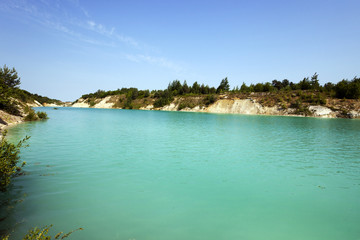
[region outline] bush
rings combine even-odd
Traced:
[[[28,114],[25,116],[24,120],[27,121],[34,121],[39,120],[39,118],[37,114],[36,114],[34,110],[30,109]]]
[[[6,138],[5,140],[6,133],[5,131],[2,137],[1,136],[0,151],[0,189],[1,191],[5,191],[7,186],[9,185],[11,178],[11,177],[20,171],[22,166],[23,166],[27,163],[23,162],[20,167],[18,166],[20,149],[23,145],[26,140],[30,137],[26,137],[15,145],[15,144],[7,142]]]
[[[25,112],[29,113],[25,116],[24,120],[27,121],[31,121],[44,120],[48,119],[47,113],[45,112],[43,112],[39,111],[35,113],[35,111],[29,107],[26,107],[25,110]]]
[[[48,119],[48,118],[47,114],[48,113],[39,111],[36,113],[38,117],[40,120],[44,120]]]
[[[196,103],[191,102],[184,100],[186,101],[181,102],[178,107],[178,109],[179,111],[186,108],[190,108],[191,109],[195,107],[196,105]]]
[[[207,106],[216,102],[217,99],[215,95],[211,94],[213,95],[207,95],[204,100],[204,104]]]
[[[157,108],[162,107],[171,103],[172,99],[170,98],[160,97],[162,98],[157,99],[154,103],[154,107]]]

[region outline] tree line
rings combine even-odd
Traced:
[[[355,77],[351,80],[344,79],[336,84],[328,82],[323,85],[319,84],[318,75],[316,72],[311,78],[307,77],[297,83],[290,82],[289,80],[285,79],[281,81],[275,80],[271,82],[252,84],[248,86],[244,83],[239,87],[234,88],[232,92],[241,92],[245,93],[250,92],[271,92],[284,91],[305,90],[309,90],[322,92],[327,93],[331,97],[353,99],[360,99],[360,78]]]
[[[150,97],[157,99],[154,104],[155,107],[161,107],[170,103],[175,96],[196,95],[210,95],[209,99],[214,99],[213,95],[225,93],[243,93],[245,94],[253,92],[267,92],[290,91],[302,90],[307,91],[313,91],[326,93],[330,97],[353,99],[360,99],[360,78],[355,77],[351,80],[343,80],[335,84],[330,82],[326,83],[323,85],[319,84],[318,74],[316,73],[310,77],[305,77],[297,83],[292,82],[287,79],[281,81],[276,79],[270,82],[252,84],[248,85],[244,83],[239,87],[237,86],[230,90],[230,85],[227,77],[222,79],[218,87],[208,87],[210,85],[200,84],[196,81],[191,85],[187,84],[186,79],[182,84],[179,80],[175,80],[169,83],[167,88],[163,90],[154,90],[150,92],[149,90],[139,90],[136,88],[123,88],[112,91],[97,90],[97,92],[83,95],[82,99],[95,98],[103,98],[110,95],[118,95],[125,94],[128,100],[129,107],[132,100]]]

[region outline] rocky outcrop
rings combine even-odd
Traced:
[[[279,109],[275,107],[270,108],[268,107],[264,107],[260,104],[251,99],[237,99],[233,100],[229,99],[220,99],[206,109],[207,112],[216,113],[220,113],[243,114],[251,114],[255,115],[259,114],[278,115],[281,113]]]
[[[314,117],[331,118],[335,118],[337,115],[337,113],[333,111],[329,108],[322,106],[311,106],[310,105],[309,110],[313,115]]]
[[[350,118],[360,118],[360,112],[358,111],[353,110],[349,112],[348,115]]]

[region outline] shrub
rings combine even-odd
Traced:
[[[171,103],[171,99],[167,98],[161,98],[157,99],[154,103],[154,107],[157,108],[162,107]]]
[[[31,109],[24,119],[26,121],[35,121],[39,119],[37,114],[36,114],[34,110]]]
[[[133,109],[132,98],[127,98],[125,103],[124,106],[125,109]]]
[[[23,162],[20,167],[18,166],[20,149],[23,145],[26,140],[30,138],[27,136],[16,144],[10,143],[5,139],[6,134],[6,130],[1,138],[0,147],[0,189],[1,191],[5,191],[7,186],[9,185],[11,178],[11,177],[20,171],[22,166],[23,166],[27,163]]]
[[[57,233],[53,238],[50,234],[49,236],[48,233],[52,225],[48,226],[50,227],[46,226],[41,228],[36,227],[30,230],[29,231],[23,239],[24,240],[44,240],[59,239],[63,239],[67,238],[74,232],[79,230],[83,230],[83,228],[79,228],[70,232],[65,234],[62,232]],[[4,237],[3,236],[2,240],[8,240],[10,236],[9,235]]]
[[[40,120],[44,120],[48,119],[47,113],[45,112],[39,111],[36,113],[38,117]]]
[[[216,102],[217,99],[215,95],[211,94],[212,95],[207,95],[204,100],[204,104],[207,106]]]
[[[186,108],[190,108],[191,109],[195,107],[196,105],[195,103],[188,101],[184,100],[186,101],[181,102],[178,107],[178,109],[179,111]]]

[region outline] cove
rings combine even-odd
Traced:
[[[108,109],[40,108],[50,116],[48,121],[21,124],[8,130],[11,140],[18,140],[27,135],[32,136],[27,143],[31,146],[21,151],[21,160],[26,161],[25,175],[14,178],[12,189],[4,198],[12,198],[15,202],[6,207],[6,219],[1,222],[2,229],[16,227],[11,239],[19,239],[32,227],[54,224],[54,232],[69,231],[81,227],[85,230],[74,233],[70,239],[252,239],[358,239],[360,235],[360,120],[237,115]]]

